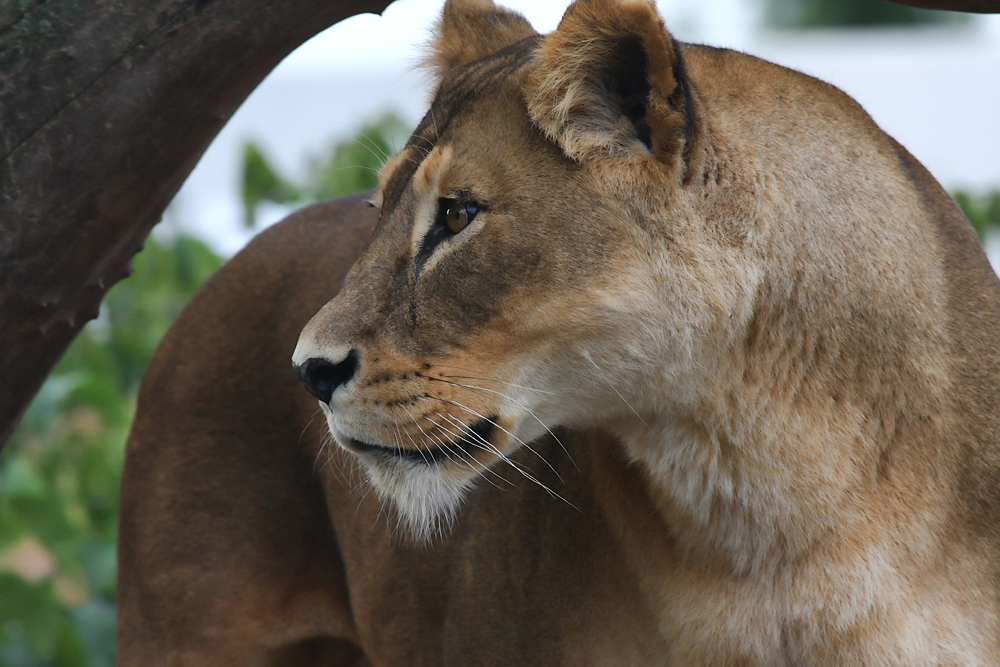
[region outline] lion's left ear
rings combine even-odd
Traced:
[[[424,63],[440,76],[449,69],[487,57],[523,39],[538,34],[521,14],[497,6],[490,0],[447,0],[428,47]]]
[[[525,90],[529,112],[534,122],[572,158],[582,160],[604,156],[652,155],[669,169],[679,168],[697,140],[698,110],[680,48],[668,32],[653,3],[646,0],[577,0],[566,12],[556,31],[547,36],[537,51],[537,65],[530,75]]]

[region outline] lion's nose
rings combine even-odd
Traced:
[[[357,349],[352,349],[340,362],[333,362],[324,358],[315,357],[309,359],[301,365],[293,365],[295,373],[308,391],[319,400],[325,403],[329,403],[335,391],[341,386],[347,383],[354,375],[359,365],[360,358]]]

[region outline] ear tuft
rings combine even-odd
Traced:
[[[687,80],[680,52],[652,3],[645,0],[577,0],[567,11],[556,31],[546,37],[536,52],[538,60],[527,84],[526,96],[529,112],[536,125],[561,147],[569,157],[579,160],[603,156],[626,156],[652,153],[662,163],[672,167],[681,163],[693,112],[690,84]]]
[[[439,79],[450,69],[487,57],[523,39],[538,35],[522,15],[498,6],[490,0],[448,0],[433,32],[433,36],[427,47],[423,64],[436,73]]]

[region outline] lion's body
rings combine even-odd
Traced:
[[[441,83],[434,106],[404,152],[385,167],[377,200],[383,218],[362,255],[376,216],[356,199],[312,207],[262,236],[207,285],[167,337],[146,377],[128,456],[122,516],[122,664],[623,665],[944,665],[1000,663],[1000,496],[1000,285],[957,207],[918,163],[842,92],[803,75],[730,51],[673,43],[643,2],[606,5],[588,0],[572,7],[557,32],[543,40],[511,16],[483,7],[447,10],[434,56]],[[623,75],[600,79],[621,62],[643,68],[650,91]],[[300,331],[318,309],[299,339],[294,362],[323,409],[298,386],[286,363]],[[457,203],[473,201],[456,233],[439,225]],[[324,413],[338,443],[324,447]]]

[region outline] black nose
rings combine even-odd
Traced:
[[[323,358],[312,358],[299,366],[294,366],[294,371],[309,393],[324,403],[329,403],[334,392],[353,377],[359,365],[359,355],[356,349],[352,349],[342,361],[335,363]]]

